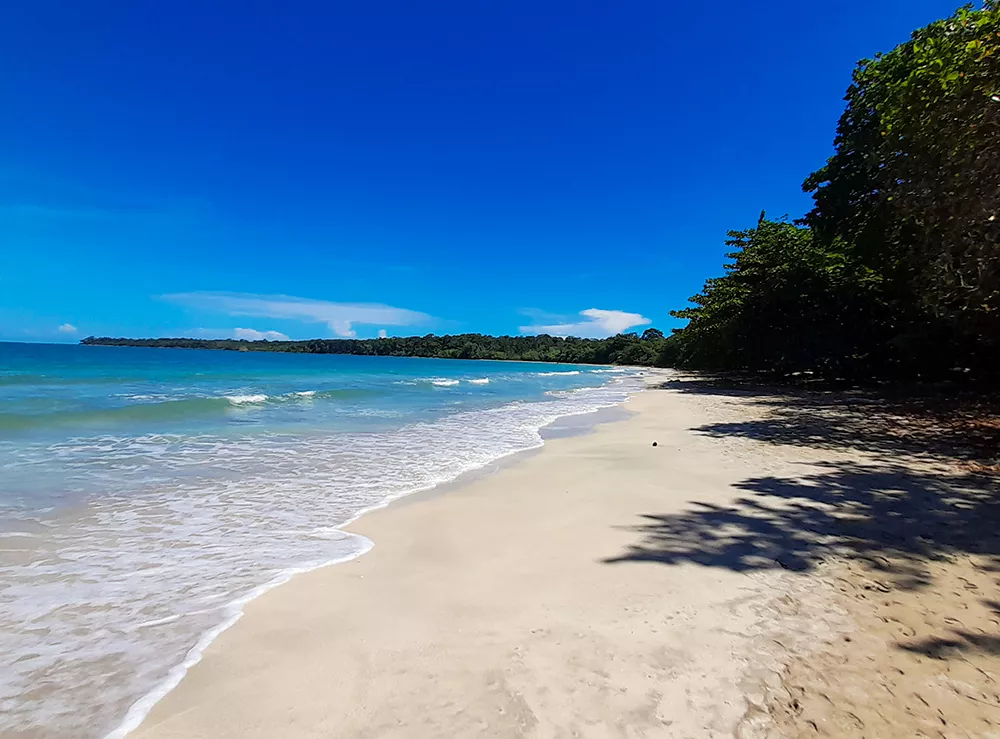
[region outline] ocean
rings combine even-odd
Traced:
[[[138,724],[154,702],[176,685],[210,641],[238,618],[244,603],[299,572],[358,557],[374,543],[342,530],[343,525],[402,496],[438,485],[509,455],[542,445],[541,429],[560,417],[589,413],[623,402],[640,385],[635,371],[620,368],[504,362],[0,343],[0,664],[0,735],[53,739],[119,737]]]

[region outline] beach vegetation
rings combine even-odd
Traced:
[[[287,341],[173,338],[140,339],[89,337],[81,342],[86,345],[135,346],[145,347],[203,349],[381,356],[558,362],[562,363],[652,365],[659,359],[665,339],[660,331],[648,330],[641,337],[634,333],[621,334],[604,339],[567,337],[558,337],[545,334],[534,336],[492,336],[480,334],[436,335],[366,339],[315,339],[304,341]]]
[[[797,223],[761,218],[753,228],[729,232],[730,259],[722,276],[710,278],[688,307],[672,314],[689,322],[669,338],[659,359],[660,364],[693,368],[816,373],[841,377],[936,379],[959,375],[1000,377],[1000,10],[994,1],[975,11],[970,5],[913,33],[911,39],[887,53],[857,63],[828,162],[807,177],[802,188],[813,195],[814,207]]]

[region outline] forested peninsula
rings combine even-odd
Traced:
[[[653,365],[714,371],[750,372],[781,377],[802,374],[855,381],[933,381],[959,378],[1000,382],[1000,8],[991,0],[978,10],[968,6],[913,33],[909,41],[857,64],[836,131],[833,156],[804,180],[803,189],[813,196],[813,208],[799,221],[761,216],[750,228],[729,231],[729,255],[721,276],[709,278],[688,307],[670,313],[688,323],[667,337],[655,329],[603,339],[461,335],[359,340],[345,339],[290,342],[176,339],[141,340],[88,338],[86,344],[484,359]]]
[[[536,361],[593,364],[621,364],[647,366],[655,364],[663,353],[666,342],[663,333],[656,329],[648,329],[640,336],[634,333],[622,334],[604,339],[565,338],[546,335],[532,336],[504,336],[496,337],[479,334],[469,334],[438,336],[434,335],[369,339],[318,339],[303,341],[288,341],[169,338],[154,339],[86,338],[81,343],[89,345],[231,350],[381,356]]]

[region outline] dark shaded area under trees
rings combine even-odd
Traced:
[[[772,387],[723,379],[688,379],[664,383],[663,388],[687,394],[706,394],[738,399],[763,412],[743,421],[707,423],[690,431],[709,437],[739,437],[777,445],[830,451],[830,459],[800,474],[753,476],[734,484],[740,494],[725,506],[692,499],[681,512],[647,512],[627,528],[637,537],[624,551],[603,561],[614,566],[630,563],[693,564],[742,572],[776,569],[810,573],[831,557],[863,565],[874,586],[885,592],[894,589],[926,593],[937,585],[932,564],[974,556],[987,579],[1000,571],[1000,500],[996,473],[1000,468],[1000,400],[971,393],[955,399],[954,393],[930,393],[920,397],[891,397],[871,391],[829,392],[791,390],[785,385]],[[896,647],[937,659],[960,658],[972,652],[1000,654],[1000,636],[969,631],[957,626],[946,637],[901,640]],[[980,591],[969,587],[993,613],[1000,613],[1000,605],[990,591]],[[865,452],[866,462],[851,461],[836,452]]]

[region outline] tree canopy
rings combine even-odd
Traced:
[[[691,298],[694,307],[672,312],[675,317],[688,319],[690,324],[670,341],[661,363],[732,370],[747,369],[787,372],[814,370],[833,373],[852,373],[876,334],[884,334],[884,318],[878,298],[879,279],[855,265],[842,251],[819,246],[811,229],[783,221],[768,220],[763,212],[755,228],[730,232],[726,244],[732,248],[724,276],[707,280],[702,292]]]
[[[690,322],[668,341],[661,362],[693,367],[785,371],[807,370],[849,376],[938,378],[958,370],[984,377],[1000,373],[1000,156],[1000,9],[991,1],[978,11],[966,6],[952,16],[917,30],[905,44],[857,64],[834,141],[835,154],[805,181],[803,188],[814,195],[814,208],[797,224],[761,219],[753,229],[729,232],[733,249],[725,276],[708,280],[703,291],[691,299],[695,306],[673,314]]]

